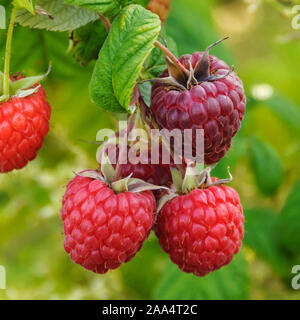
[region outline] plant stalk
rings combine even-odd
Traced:
[[[190,76],[190,71],[185,68],[182,64],[175,56],[170,50],[157,40],[156,40],[154,44],[169,58],[170,58],[173,63],[177,66],[188,76]]]
[[[127,155],[127,149],[128,141],[128,137],[133,127],[134,123],[135,112],[129,116],[128,121],[127,127],[124,134],[123,141],[119,147],[119,155],[116,166],[115,171],[113,182],[120,180],[122,171],[122,167],[123,161]]]
[[[10,94],[10,87],[9,82],[10,70],[11,50],[13,33],[16,15],[17,9],[15,6],[13,6],[7,36],[5,54],[4,73],[3,94],[6,99],[8,99]]]
[[[109,18],[106,17],[99,13],[98,12],[99,17],[103,23],[108,33],[109,31],[110,33],[111,23],[110,21]]]

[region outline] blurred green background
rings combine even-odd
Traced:
[[[21,171],[0,176],[0,265],[5,266],[7,274],[7,291],[0,290],[0,297],[7,299],[210,299],[300,299],[300,290],[291,289],[292,266],[300,263],[300,82],[300,31],[292,30],[290,10],[296,1],[250,0],[205,1],[193,0],[173,0],[169,19],[166,24],[166,30],[177,43],[179,54],[189,53],[205,49],[211,43],[224,36],[231,38],[211,52],[233,65],[244,83],[248,98],[247,113],[242,129],[234,140],[232,149],[214,171],[221,178],[227,175],[226,168],[230,164],[234,179],[232,186],[238,190],[245,210],[246,232],[242,250],[230,265],[204,278],[200,278],[182,273],[170,263],[168,257],[160,248],[154,235],[150,236],[143,248],[131,262],[105,275],[96,275],[72,263],[63,249],[63,233],[60,215],[61,201],[66,184],[73,176],[73,171],[96,167],[96,145],[87,141],[94,142],[99,129],[108,127],[115,128],[117,121],[114,116],[101,110],[91,103],[88,93],[88,85],[94,63],[82,68],[67,52],[69,34],[32,30],[17,25],[13,42],[12,72],[25,71],[27,76],[46,71],[49,61],[53,61],[53,70],[45,85],[52,108],[51,130],[37,159]],[[3,63],[3,48],[6,31],[0,30],[1,70]]]

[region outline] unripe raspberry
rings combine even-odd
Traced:
[[[127,147],[127,153],[126,164],[121,164],[121,175],[124,179],[130,175],[134,178],[142,179],[143,180],[154,185],[169,186],[172,184],[172,178],[170,168],[170,164],[163,164],[162,158],[162,154],[163,153],[159,152],[158,164],[151,164],[151,151],[150,149],[142,155],[144,157],[140,157],[142,161],[138,163],[132,163],[130,160],[130,147]],[[106,144],[106,152],[115,169],[117,161],[119,159],[119,155],[120,147],[112,144]],[[170,159],[172,166],[173,164],[172,159]],[[100,155],[99,160],[102,159]]]
[[[96,273],[105,273],[110,269],[115,269],[121,265],[121,263],[130,261],[140,249],[143,243],[147,237],[154,223],[154,213],[156,206],[155,200],[151,191],[146,191],[139,193],[126,192],[117,194],[103,182],[99,180],[86,177],[77,176],[69,182],[63,200],[63,204],[61,215],[63,221],[65,234],[64,247],[66,251],[74,262]]]
[[[157,235],[161,246],[170,256],[173,263],[177,264],[180,269],[185,272],[194,274],[198,276],[203,276],[230,263],[233,257],[240,250],[244,229],[244,219],[243,212],[237,192],[229,186],[212,186],[205,189],[197,189],[185,195],[178,196],[165,204],[158,214],[155,229]]]
[[[44,139],[49,130],[49,123],[51,112],[50,106],[46,99],[46,94],[43,88],[41,87],[34,93],[26,97],[12,97],[6,102],[0,104],[0,172],[3,173],[9,172],[15,169],[21,169],[30,161],[36,158],[38,150],[43,146]]]

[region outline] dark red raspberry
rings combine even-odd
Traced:
[[[152,88],[151,103],[151,108],[157,122],[161,128],[165,128],[171,130],[177,128],[182,129],[204,129],[204,156],[206,165],[216,163],[222,158],[230,148],[232,139],[240,128],[245,110],[245,104],[246,100],[242,82],[234,72],[229,73],[230,69],[228,65],[223,61],[214,56],[209,55],[209,74],[208,81],[198,81],[184,90],[172,87],[168,84],[159,82],[154,84]],[[196,52],[192,55],[185,55],[180,58],[180,62],[184,65],[187,70],[190,70],[190,62],[194,70],[204,54],[203,52]],[[160,77],[167,77],[169,74],[167,70]],[[195,147],[195,140],[192,146]]]
[[[132,177],[135,178],[141,179],[149,183],[156,185],[167,186],[171,186],[172,182],[172,178],[169,164],[163,164],[162,157],[162,152],[159,153],[159,159],[158,164],[151,164],[151,149],[145,154],[145,158],[143,159],[143,163],[139,163],[135,164],[131,163],[128,157],[130,150],[130,146],[127,149],[127,159],[126,164],[121,164],[121,177],[125,178],[132,174]],[[106,144],[106,152],[114,168],[116,168],[116,164],[119,157],[119,147],[112,144]],[[170,159],[172,164],[174,162]],[[101,159],[101,155],[99,158]]]
[[[156,206],[155,200],[151,191],[147,191],[140,193],[134,193],[128,192],[117,194],[102,181],[89,178],[77,176],[69,182],[63,200],[63,205],[61,215],[63,221],[65,237],[64,244],[64,248],[74,262],[83,266],[83,267],[96,273],[105,273],[110,269],[115,269],[121,265],[121,263],[130,261],[140,249],[143,243],[147,237],[154,223],[154,213]]]
[[[244,223],[243,211],[240,203],[239,196],[235,190],[227,186],[212,186],[205,189],[197,189],[186,195],[179,196],[166,203],[160,211],[157,217],[157,222],[155,226],[155,230],[162,248],[169,254],[172,261],[179,266],[182,271],[189,273],[193,273],[198,276],[203,276],[231,262],[233,255],[237,254],[241,246],[241,242],[243,237]]]
[[[51,112],[50,106],[46,99],[46,94],[43,88],[41,86],[36,92],[29,96],[23,98],[13,97],[6,102],[0,104],[0,172],[3,173],[22,168],[30,161],[34,159],[37,155],[38,150],[42,147],[45,137],[49,130],[49,123]]]
[[[147,9],[158,15],[163,23],[164,23],[167,18],[168,17],[171,3],[171,0],[150,0],[149,4],[147,5]]]

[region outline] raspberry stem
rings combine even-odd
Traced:
[[[13,6],[7,36],[5,55],[4,74],[3,91],[4,99],[7,100],[9,99],[10,91],[9,78],[10,74],[10,70],[11,50],[12,40],[14,27],[17,9],[15,6]]]
[[[135,113],[134,113],[129,116],[128,121],[127,127],[124,134],[123,141],[120,148],[119,155],[116,166],[115,170],[115,174],[113,180],[113,182],[120,180],[122,171],[122,164],[124,164],[124,160],[126,160],[127,154],[127,148],[128,140],[128,136],[132,129],[134,124],[134,119]]]
[[[111,23],[110,21],[109,18],[106,17],[99,13],[98,14],[100,19],[103,23],[108,33],[109,31],[110,33]]]
[[[157,46],[166,56],[170,58],[173,63],[177,66],[188,76],[190,75],[190,71],[185,68],[180,61],[176,58],[174,54],[170,52],[170,50],[157,40],[155,42],[155,46]]]

